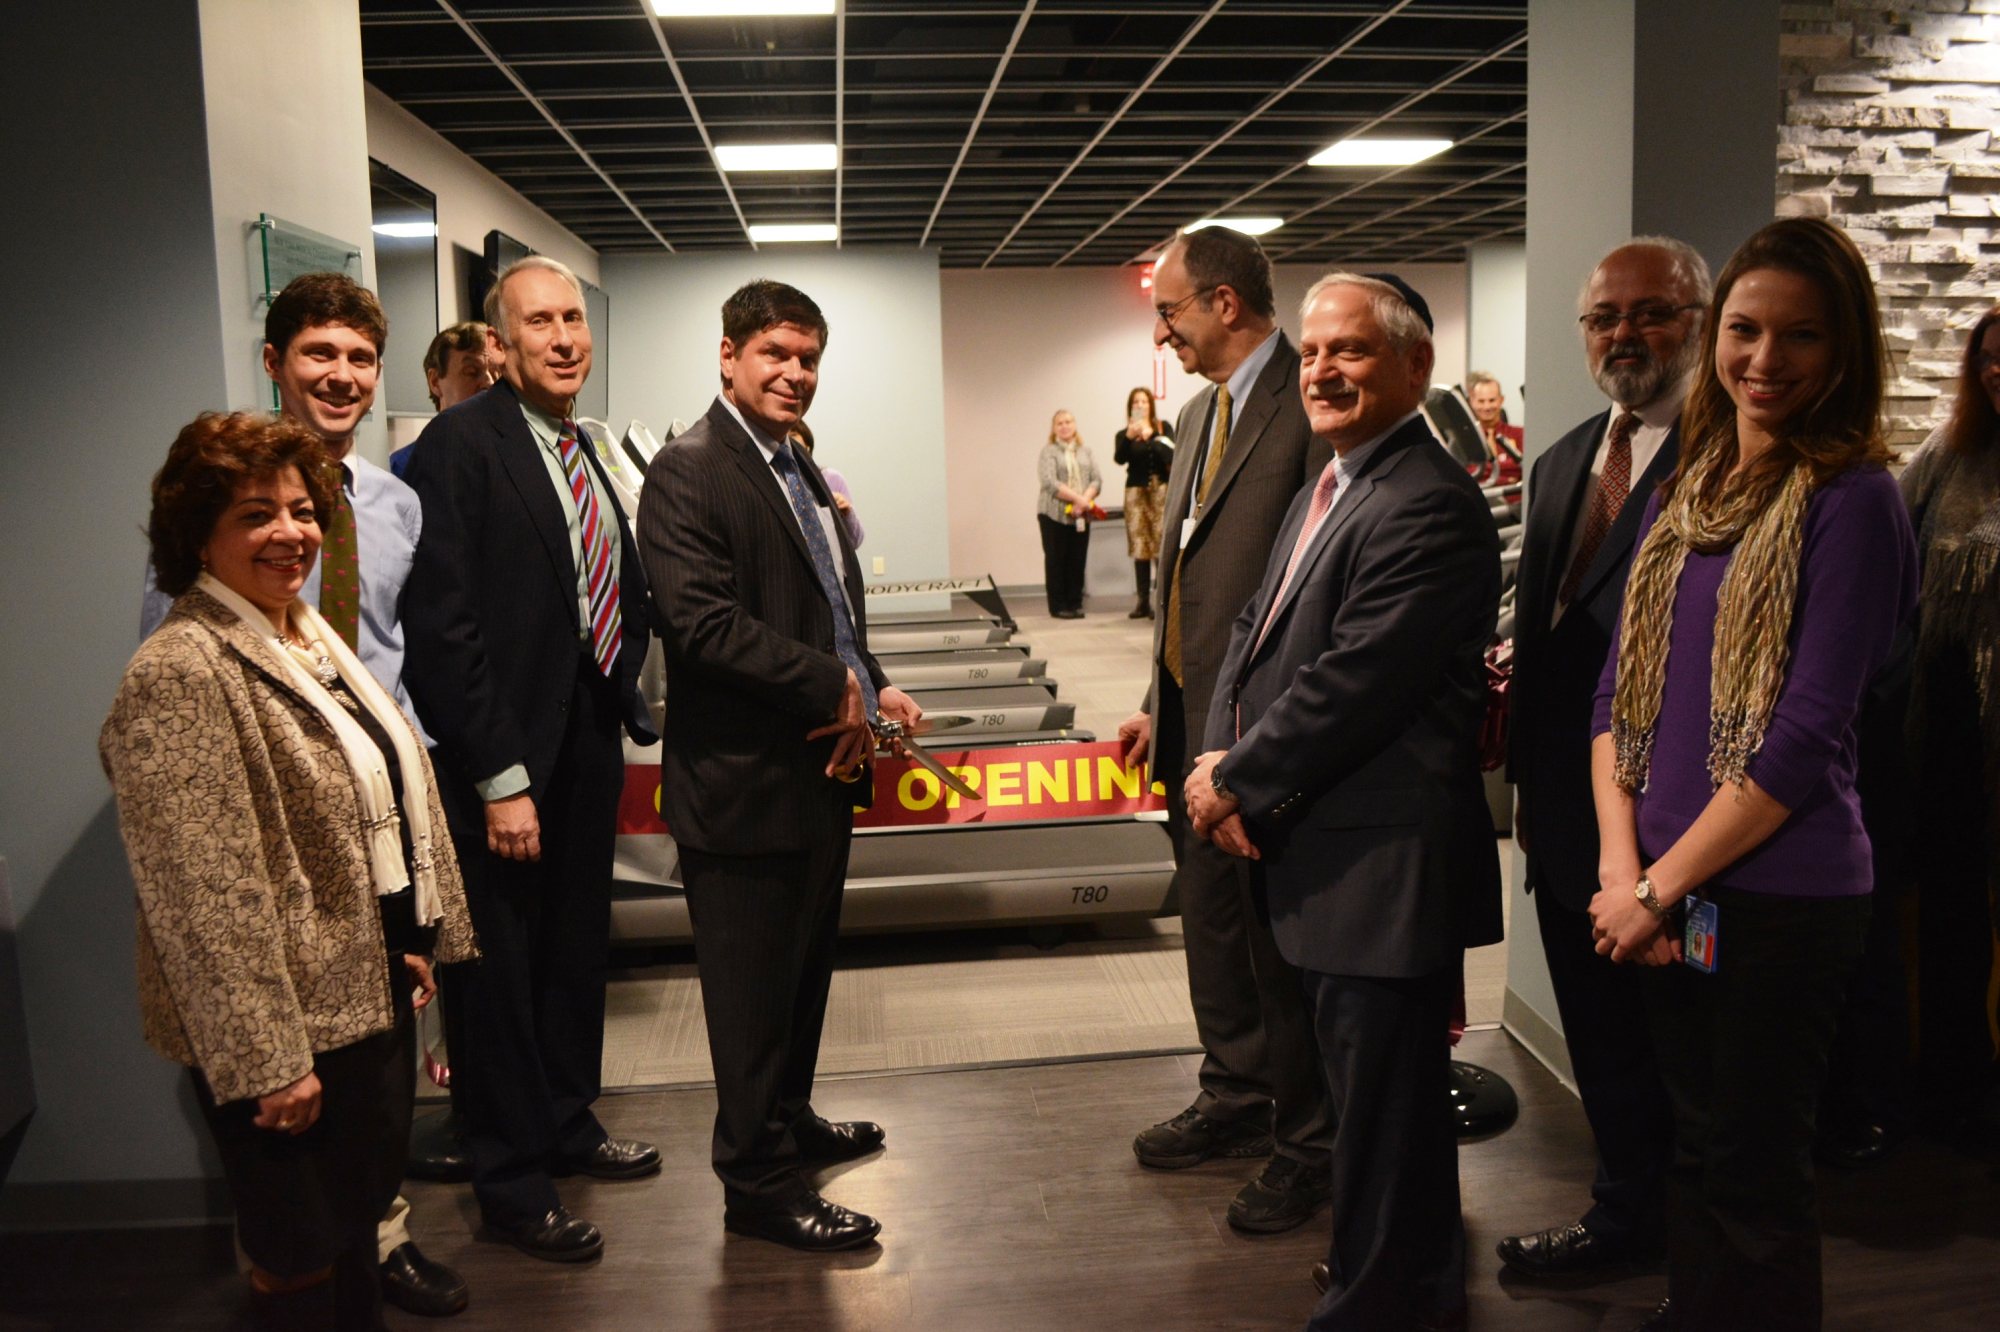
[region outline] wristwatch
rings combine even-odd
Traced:
[[[1671,911],[1671,907],[1661,901],[1656,894],[1654,886],[1649,876],[1641,875],[1636,882],[1634,892],[1639,903],[1656,916],[1666,916]]]
[[[1213,791],[1220,799],[1234,803],[1241,804],[1226,786],[1220,774],[1219,763],[1211,769],[1211,786]]]

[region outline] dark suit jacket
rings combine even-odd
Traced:
[[[1296,966],[1330,974],[1413,978],[1456,963],[1462,948],[1498,941],[1502,935],[1499,865],[1479,764],[1479,739],[1484,713],[1484,652],[1496,621],[1501,579],[1497,531],[1478,487],[1418,417],[1387,438],[1367,459],[1303,556],[1262,644],[1251,650],[1304,522],[1311,492],[1302,492],[1285,520],[1257,593],[1235,622],[1208,723],[1205,749],[1229,749],[1219,772],[1239,801],[1256,846],[1273,932],[1284,956]]]
[[[406,682],[426,730],[437,740],[441,780],[468,784],[494,777],[517,763],[525,764],[538,803],[555,768],[577,672],[587,664],[580,636],[577,576],[562,505],[514,391],[504,382],[436,416],[419,437],[405,476],[423,503],[424,525],[404,591],[402,618],[407,640]],[[615,684],[626,729],[641,744],[656,738],[636,684],[647,647],[650,610],[643,570],[622,513],[612,504],[620,546],[622,641]],[[446,807],[464,819],[480,807],[462,787]],[[603,473],[587,448],[584,455],[603,482]]]
[[[699,422],[660,449],[648,469],[641,500],[638,541],[659,609],[668,676],[662,767],[662,816],[678,843],[718,855],[777,854],[804,851],[868,800],[869,788],[825,776],[835,740],[806,741],[806,734],[831,719],[844,692],[847,669],[835,653],[834,609],[822,589],[787,494],[749,435],[719,400]],[[866,648],[865,591],[858,560],[842,524],[835,524],[845,585],[855,611],[857,643],[878,689],[889,682]],[[823,478],[807,454],[800,469],[822,507],[833,503]]]
[[[1676,466],[1680,431],[1677,423],[1633,488],[1559,624],[1550,624],[1587,488],[1591,461],[1609,423],[1609,411],[1583,422],[1548,449],[1533,466],[1517,581],[1515,647],[1510,703],[1508,776],[1522,791],[1528,848],[1528,887],[1551,892],[1565,907],[1583,911],[1598,888],[1598,836],[1590,774],[1590,733],[1594,698],[1621,612],[1638,527],[1648,498]]]
[[[1159,607],[1153,647],[1153,679],[1144,710],[1155,714],[1151,763],[1156,780],[1177,782],[1196,756],[1233,620],[1254,592],[1292,497],[1315,481],[1332,455],[1330,447],[1312,435],[1299,389],[1300,357],[1282,331],[1272,357],[1234,411],[1229,446],[1185,553],[1180,549],[1181,526],[1206,459],[1206,442],[1216,395],[1213,384],[1197,392],[1180,412],[1162,526],[1158,585]],[[1177,577],[1181,582],[1183,688],[1176,691],[1164,665],[1165,612]],[[1161,718],[1156,702],[1180,694],[1181,716]]]

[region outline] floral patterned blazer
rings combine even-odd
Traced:
[[[343,749],[326,721],[296,692],[270,641],[205,593],[188,591],[131,660],[100,736],[100,757],[113,785],[138,897],[137,973],[144,1037],[162,1055],[201,1070],[218,1103],[263,1096],[285,1088],[312,1071],[313,1054],[351,1044],[394,1025],[389,963],[361,831],[360,803]],[[470,959],[477,951],[452,844],[441,837],[434,851],[442,915],[436,954],[444,963]],[[446,827],[428,755],[424,756],[433,827]]]

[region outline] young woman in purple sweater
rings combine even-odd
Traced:
[[[1599,894],[1590,906],[1600,954],[1657,968],[1649,994],[1654,1040],[1674,1111],[1676,1143],[1669,1175],[1669,1297],[1644,1328],[1818,1329],[1821,1311],[1820,1250],[1811,1155],[1815,1106],[1845,982],[1862,954],[1872,887],[1870,849],[1855,791],[1855,722],[1864,689],[1914,608],[1917,585],[1915,540],[1877,426],[1887,362],[1874,290],[1863,258],[1842,232],[1818,219],[1783,219],[1759,231],[1732,258],[1716,283],[1698,375],[1683,415],[1681,465],[1647,506],[1616,645],[1600,682],[1593,742],[1594,787],[1602,839]]]

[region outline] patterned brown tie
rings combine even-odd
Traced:
[[[1229,445],[1232,401],[1226,384],[1217,388],[1215,417],[1210,446],[1196,493],[1195,512],[1197,518],[1205,508],[1207,497]],[[1177,553],[1173,583],[1169,596],[1163,643],[1164,664],[1177,686],[1183,685],[1183,665],[1181,611],[1181,568],[1186,552],[1180,549]]]
[[[1558,605],[1566,608],[1578,591],[1584,576],[1597,554],[1630,493],[1632,452],[1631,445],[1639,420],[1632,412],[1624,412],[1614,421],[1610,434],[1606,458],[1587,518],[1582,539],[1559,590]]]
[[[354,513],[343,486],[336,486],[333,510],[324,529],[321,557],[322,578],[319,608],[321,615],[351,649],[358,650],[358,629],[360,614],[360,588],[357,538]]]

